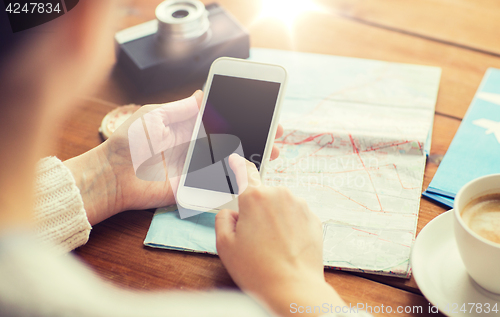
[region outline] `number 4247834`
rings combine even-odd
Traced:
[[[50,13],[54,12],[59,13],[61,12],[60,5],[58,2],[54,7],[52,3],[48,2],[49,3],[26,3],[21,7],[21,3],[9,3],[6,8],[6,12],[13,13],[13,14],[18,13]]]
[[[440,310],[446,313],[455,313],[462,312],[470,314],[474,313],[479,314],[483,313],[486,314],[493,313],[497,314],[499,311],[497,303],[490,305],[490,303],[483,303],[485,304],[477,303],[464,303],[461,307],[456,303],[448,304],[442,308],[440,306]]]

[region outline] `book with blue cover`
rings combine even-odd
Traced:
[[[460,188],[473,179],[489,174],[500,173],[500,69],[489,68],[486,73],[478,90],[448,150],[428,188],[422,195],[452,208],[454,199]]]

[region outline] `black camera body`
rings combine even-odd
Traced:
[[[118,32],[115,36],[117,47],[117,66],[142,93],[153,93],[162,90],[169,90],[185,84],[197,84],[201,87],[207,78],[210,67],[214,60],[223,56],[239,58],[248,58],[250,49],[249,34],[237,20],[216,3],[209,4],[205,7],[201,2],[194,0],[169,0],[161,3],[156,9],[157,20],[153,20]]]

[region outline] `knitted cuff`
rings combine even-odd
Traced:
[[[70,171],[60,160],[55,157],[48,157],[39,161],[37,167],[37,173],[35,183],[35,203],[34,207],[35,219],[35,231],[39,239],[45,244],[50,244],[55,245],[60,252],[68,252],[86,243],[90,233],[91,227],[88,221],[80,192]]]

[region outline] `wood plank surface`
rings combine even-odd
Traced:
[[[500,40],[498,36],[498,30],[500,30],[500,2],[496,0],[419,0],[417,5],[415,1],[405,0],[339,0],[331,1],[319,1],[334,13],[379,27],[391,28],[401,32],[407,32],[439,41],[447,42],[495,54],[500,56]]]
[[[415,2],[401,1],[348,0],[320,1],[324,12],[305,12],[297,19],[294,27],[290,29],[273,19],[259,19],[262,1],[223,0],[217,1],[236,17],[250,32],[252,46],[363,58],[442,67],[442,76],[434,123],[431,154],[426,165],[423,189],[428,186],[460,123],[488,66],[500,68],[500,58],[488,52],[500,53],[500,44],[485,31],[491,28],[498,28],[498,21],[492,18],[497,2],[493,1],[477,3],[472,0],[447,1],[443,0],[428,0]],[[127,211],[94,226],[88,243],[74,252],[105,279],[123,287],[145,290],[235,288],[234,284],[217,256],[153,249],[142,245],[152,217],[152,211]],[[97,130],[104,115],[116,106],[131,103],[141,104],[167,102],[188,96],[197,87],[185,87],[180,90],[145,96],[133,95],[122,82],[120,73],[115,71],[101,85],[94,95],[80,98],[71,118],[61,127],[60,138],[51,152],[63,160],[80,154],[99,144],[101,140]],[[419,316],[426,316],[429,303],[421,294],[413,278],[409,280],[371,275],[325,270],[326,279],[349,304],[363,303],[373,306],[411,306],[422,307],[424,313]],[[116,31],[154,18],[154,9],[160,1],[142,0],[122,1],[118,12],[121,18],[112,28]],[[422,198],[417,232],[446,209]],[[397,314],[373,314],[379,316],[418,316],[412,312]],[[111,70],[115,59],[110,55],[108,64]],[[446,26],[440,28],[439,20]]]

